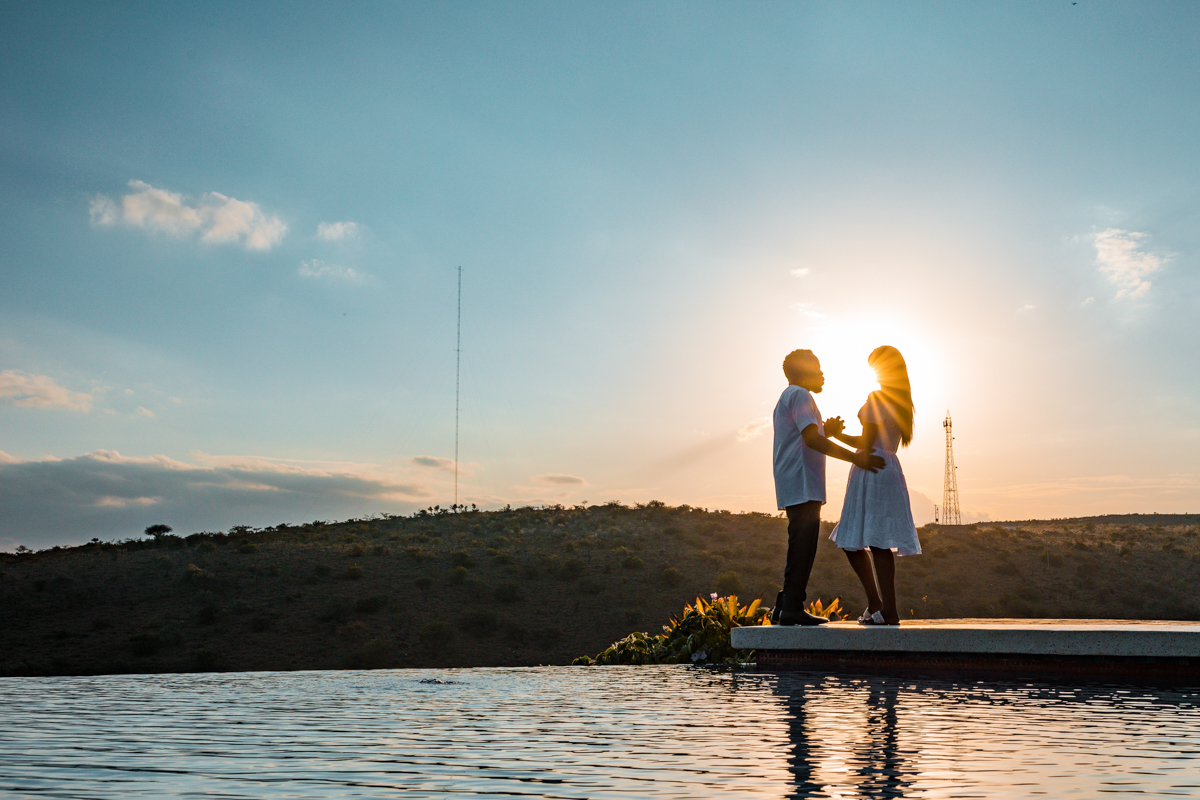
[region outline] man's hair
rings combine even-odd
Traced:
[[[796,382],[813,371],[816,358],[811,350],[799,349],[793,351],[786,356],[782,365],[785,375],[790,382]]]

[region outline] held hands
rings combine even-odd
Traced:
[[[861,469],[874,473],[881,469],[884,469],[886,463],[882,457],[874,455],[869,452],[864,452],[860,451],[855,453],[853,463]]]
[[[832,436],[836,436],[844,431],[844,423],[840,416],[835,416],[824,421],[824,430],[827,437]]]

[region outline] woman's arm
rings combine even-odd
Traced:
[[[853,453],[831,442],[819,434],[816,424],[810,424],[801,432],[805,445],[825,455],[849,462],[862,469],[873,472],[884,468],[885,462],[881,457],[873,455],[867,450]]]
[[[878,426],[873,423],[866,423],[863,427],[863,434],[859,436],[854,436],[841,433],[833,435],[840,441],[854,448],[870,452],[878,438]]]
[[[833,434],[833,438],[834,438],[851,447],[858,449],[865,449],[863,442],[864,442],[865,436],[855,436],[843,433]]]

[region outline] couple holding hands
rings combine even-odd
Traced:
[[[820,507],[825,501],[825,459],[829,456],[852,463],[840,520],[830,537],[845,554],[867,593],[867,608],[857,622],[864,625],[899,625],[899,616],[895,593],[895,555],[913,555],[921,552],[906,485],[896,451],[911,441],[913,426],[913,406],[906,364],[900,352],[889,345],[872,350],[867,362],[875,371],[881,388],[871,393],[857,415],[863,429],[859,436],[846,435],[840,416],[822,421],[813,395],[821,392],[825,382],[818,358],[809,350],[795,350],[784,359],[783,370],[789,382],[774,411],[774,475],[778,509],[785,510],[788,520],[788,544],[783,586],[771,614],[774,625],[820,625],[828,620],[805,612],[806,588],[816,554],[820,529]],[[854,453],[832,442],[831,437],[855,449]]]

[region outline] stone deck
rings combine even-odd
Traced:
[[[879,671],[912,671],[1000,673],[1012,675],[1085,675],[1125,679],[1170,679],[1200,684],[1200,623],[1110,620],[961,619],[909,621],[897,627],[860,626],[850,621],[814,627],[792,626],[758,626],[733,629],[732,644],[739,649],[754,649],[759,667],[825,667]]]

